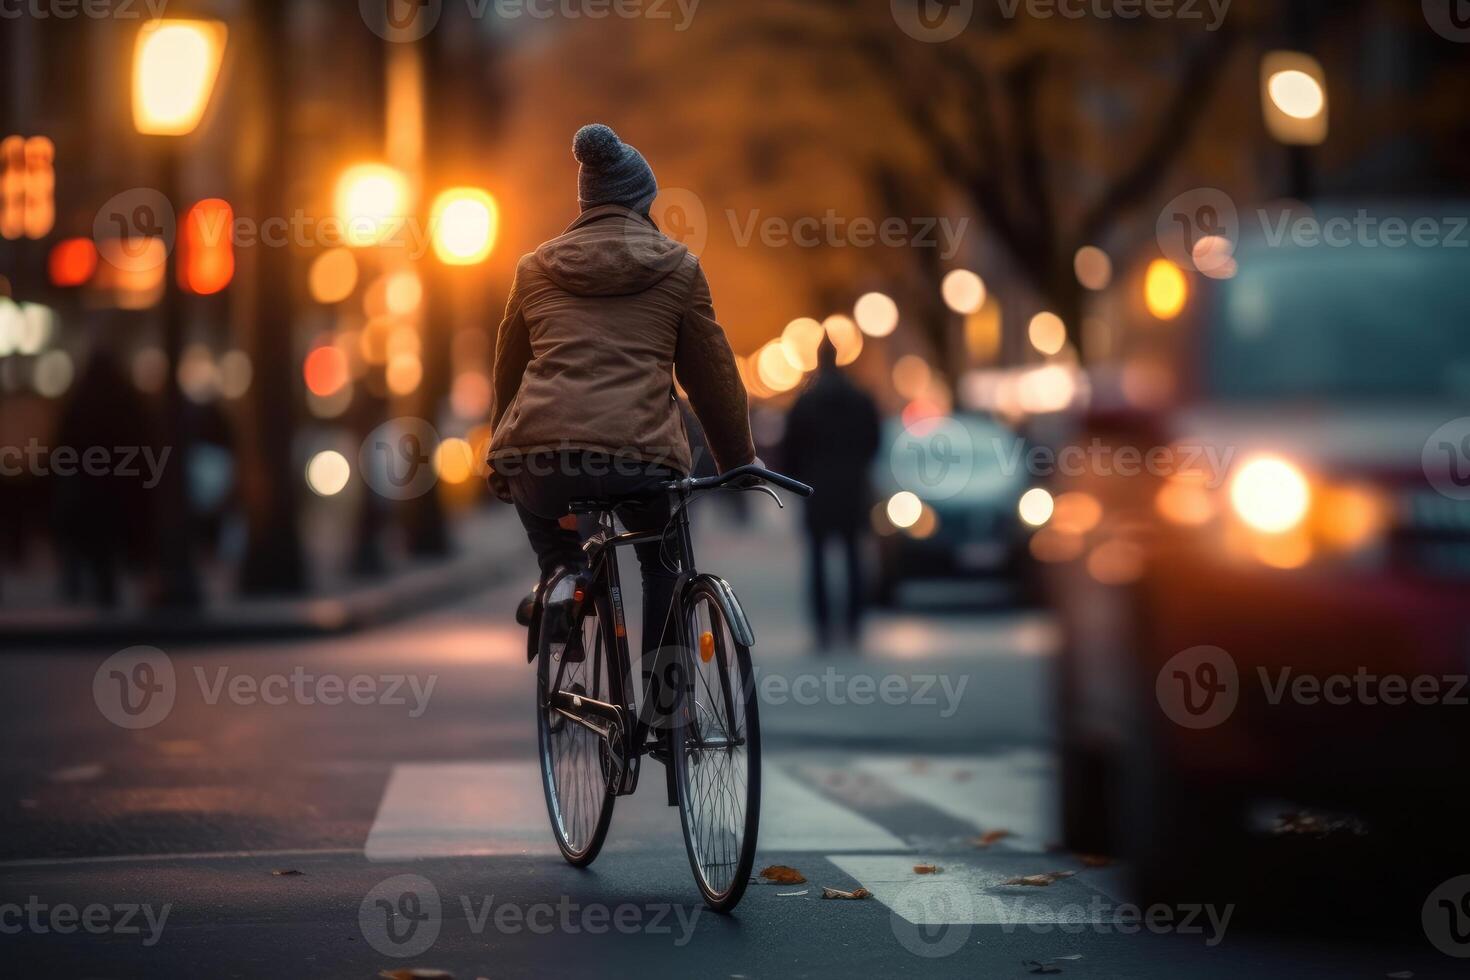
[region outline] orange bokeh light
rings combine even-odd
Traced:
[[[73,287],[82,285],[89,281],[97,270],[98,254],[95,244],[88,238],[73,238],[58,242],[51,251],[48,263],[49,276],[53,284],[59,287]]]
[[[303,372],[306,385],[311,392],[319,397],[329,397],[337,392],[348,383],[350,375],[350,367],[346,356],[335,346],[326,345],[316,348],[307,357],[304,363]]]
[[[178,273],[180,286],[187,291],[200,295],[209,295],[222,291],[233,279],[235,264],[232,238],[234,214],[228,202],[218,198],[199,201],[188,210],[181,229]]]

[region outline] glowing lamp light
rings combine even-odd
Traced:
[[[1287,115],[1297,119],[1312,119],[1321,112],[1325,104],[1325,96],[1321,86],[1313,76],[1299,70],[1289,69],[1274,73],[1267,80],[1268,94],[1275,106]]]
[[[1263,56],[1260,67],[1262,113],[1267,127],[1274,139],[1286,145],[1318,145],[1328,136],[1328,97],[1325,73],[1320,62],[1306,53],[1291,51],[1270,51]]]
[[[196,128],[206,109],[219,72],[226,44],[227,27],[219,21],[158,19],[145,23],[139,31],[134,49],[132,103],[135,128],[142,134],[177,136],[188,134]]]
[[[336,186],[335,211],[344,225],[344,238],[349,246],[363,247],[379,244],[397,231],[405,219],[409,196],[406,178],[399,171],[382,164],[360,164],[350,168],[341,175]]]
[[[1232,505],[1241,519],[1256,530],[1270,534],[1282,534],[1300,525],[1307,515],[1311,500],[1310,486],[1304,474],[1295,465],[1276,457],[1261,457],[1245,463],[1231,480],[1229,494]]]
[[[479,264],[491,255],[496,239],[499,220],[497,203],[490,194],[478,188],[460,187],[446,190],[435,200],[431,212],[431,225],[436,256],[447,265],[464,266]]]
[[[60,241],[53,247],[48,260],[48,271],[52,283],[59,287],[74,287],[83,285],[91,279],[97,268],[98,254],[95,244],[88,238],[74,238]]]
[[[1188,299],[1188,284],[1184,274],[1175,264],[1165,259],[1155,259],[1147,267],[1144,286],[1146,306],[1152,315],[1161,320],[1172,320],[1181,313]]]

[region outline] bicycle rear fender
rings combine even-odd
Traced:
[[[730,626],[735,640],[745,647],[753,647],[755,642],[753,630],[740,602],[729,583],[715,574],[701,573],[692,578],[685,587],[684,594],[686,602],[691,591],[700,583],[708,583],[721,606],[721,610]]]

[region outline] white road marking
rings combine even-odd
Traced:
[[[1041,851],[1058,837],[1052,756],[1036,750],[1022,750],[997,756],[951,757],[920,759],[896,755],[859,757],[854,766],[871,774],[902,794],[975,827],[977,831],[1007,829],[1014,835],[992,846],[1007,851]]]
[[[538,855],[559,853],[553,840],[537,765],[532,762],[494,762],[486,763],[419,763],[394,765],[363,851],[370,862],[465,855]]]
[[[496,762],[492,763],[413,763],[394,766],[363,850],[369,861],[473,855],[556,855],[536,762]],[[763,769],[760,847],[763,851],[908,851],[908,843],[847,807],[815,792],[772,763]],[[637,794],[616,801],[608,846],[615,850],[682,846],[677,810],[666,805],[661,766],[646,759]]]
[[[1115,923],[1119,901],[1111,891],[1097,887],[1086,870],[1043,888],[1001,884],[1010,877],[1062,869],[1071,862],[1046,862],[1007,854],[963,864],[944,862],[940,874],[915,875],[912,855],[830,855],[826,858],[874,894],[874,898],[913,925],[991,925],[1024,927],[1041,925]]]
[[[885,829],[843,805],[830,800],[789,775],[777,765],[768,764],[763,767],[762,806],[759,848],[765,851],[905,851],[911,849],[908,844]]]

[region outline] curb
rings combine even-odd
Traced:
[[[518,556],[477,554],[406,571],[388,582],[372,584],[335,596],[233,602],[215,609],[170,612],[108,613],[82,609],[0,613],[0,652],[15,653],[42,648],[171,643],[233,643],[275,639],[309,639],[341,635],[396,621],[460,599],[509,578]]]

